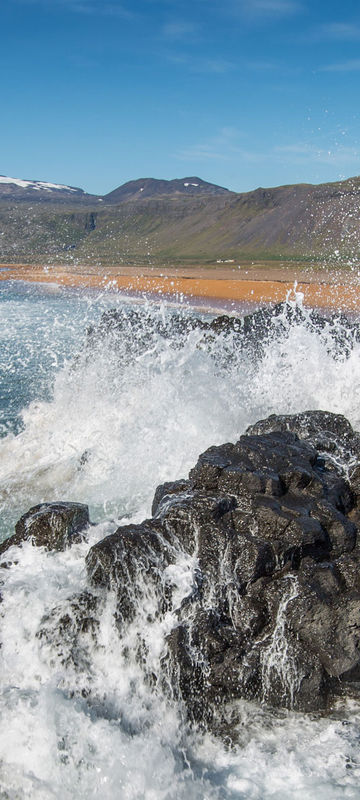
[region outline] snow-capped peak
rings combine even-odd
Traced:
[[[36,181],[23,180],[21,179],[3,176],[0,176],[0,184],[10,184],[15,185],[21,188],[27,189],[27,188],[39,191],[43,190],[44,191],[51,192],[54,190],[59,190],[73,192],[80,191],[72,187],[65,185],[56,184],[48,182]]]

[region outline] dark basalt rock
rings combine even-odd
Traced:
[[[207,330],[212,334],[235,335],[237,344],[252,345],[255,351],[262,352],[262,345],[271,339],[281,339],[293,326],[303,326],[308,330],[321,336],[328,340],[332,351],[335,356],[343,355],[348,356],[353,348],[354,343],[360,341],[360,326],[350,320],[343,314],[336,312],[325,317],[313,310],[305,310],[295,303],[291,302],[283,302],[272,306],[267,306],[241,319],[224,315],[216,318],[207,324]]]
[[[148,625],[165,619],[168,632],[159,675],[148,674],[151,685],[155,680],[181,702],[190,721],[224,732],[224,717],[237,699],[245,698],[280,707],[309,711],[325,710],[339,694],[360,698],[360,549],[358,530],[360,515],[360,438],[342,416],[317,411],[291,416],[273,416],[254,425],[237,442],[209,448],[200,458],[187,479],[157,487],[153,507],[154,517],[138,525],[125,525],[90,549],[86,559],[90,590],[87,600],[72,601],[70,619],[59,610],[44,623],[42,639],[48,641],[46,630],[57,628],[54,619],[65,629],[71,658],[83,663],[80,644],[89,625],[94,641],[97,635],[93,596],[105,596],[109,590],[115,594],[115,615],[119,635],[141,615],[141,623],[138,627],[136,656],[147,674],[146,644],[141,641],[144,611]],[[190,580],[180,598],[174,575],[179,563],[188,565]]]
[[[44,547],[48,550],[62,550],[83,539],[86,527],[90,524],[88,506],[83,504],[68,502],[58,502],[54,503],[44,503],[30,509],[17,523],[15,527],[15,534],[3,542],[0,546],[0,555],[4,554],[12,545],[20,545],[25,541],[30,540],[34,546]]]
[[[190,316],[184,316],[174,313],[164,318],[155,316],[145,311],[139,311],[135,309],[126,310],[111,309],[103,313],[98,325],[89,327],[87,331],[87,347],[92,351],[106,339],[107,348],[117,353],[122,362],[126,363],[132,358],[136,357],[154,345],[155,340],[159,337],[166,340],[174,348],[180,347],[191,331],[195,329],[207,329],[207,324]]]
[[[109,535],[91,548],[86,559],[86,564],[91,583],[95,586],[116,590],[118,599],[117,618],[119,624],[127,623],[134,618],[139,601],[151,590],[157,592],[159,607],[165,606],[165,599],[162,594],[162,587],[161,574],[168,565],[174,561],[174,552],[166,532],[161,523],[155,520],[149,520],[139,525],[130,525],[120,528],[113,534]]]
[[[241,697],[260,700],[276,706],[310,710],[324,709],[334,696],[344,693],[360,695],[360,552],[357,537],[360,500],[357,472],[351,464],[360,459],[360,438],[343,417],[323,412],[309,412],[293,416],[272,417],[255,425],[236,443],[210,448],[202,454],[188,479],[157,488],[153,508],[156,518],[132,529],[122,528],[90,550],[87,561],[91,582],[116,587],[119,611],[123,624],[129,614],[128,596],[133,596],[132,616],[135,610],[134,593],[138,573],[149,575],[158,588],[158,614],[172,608],[171,594],[160,593],[164,570],[183,550],[196,560],[192,589],[175,613],[175,624],[168,638],[163,665],[176,697],[183,699],[190,719],[214,726],[219,707]],[[357,476],[353,485],[350,474]]]
[[[64,666],[74,668],[75,672],[86,673],[89,681],[91,674],[91,648],[96,641],[96,637],[99,629],[99,613],[100,599],[86,590],[82,593],[67,599],[63,604],[53,608],[49,614],[42,619],[37,635],[42,647],[49,647],[50,651],[53,650]]]
[[[190,488],[190,482],[187,480],[180,480],[178,481],[165,483],[157,487],[152,505],[151,512],[153,516],[156,516],[160,510],[164,508],[166,503],[171,504],[176,499],[178,500],[183,494],[188,492]]]
[[[93,348],[105,338],[108,344],[118,351],[123,360],[145,351],[154,342],[155,336],[165,338],[171,347],[181,347],[191,331],[197,330],[200,334],[197,347],[209,347],[221,336],[223,340],[223,356],[228,361],[234,358],[235,351],[247,349],[253,357],[262,355],[265,345],[271,340],[282,340],[294,326],[301,326],[321,337],[334,357],[348,357],[355,343],[360,341],[360,326],[348,320],[345,315],[337,313],[324,317],[314,310],[304,310],[299,306],[290,302],[285,302],[263,308],[242,318],[232,316],[222,315],[208,321],[174,312],[164,317],[150,314],[146,311],[111,309],[103,313],[99,325],[90,327],[87,332],[87,346]],[[230,349],[226,349],[226,341],[231,338]],[[215,357],[222,358],[218,352]]]
[[[360,461],[360,434],[355,432],[346,418],[340,415],[322,411],[308,411],[293,415],[271,415],[266,419],[258,422],[247,429],[246,433],[258,435],[266,433],[287,432],[295,433],[300,439],[310,440],[317,450],[328,455],[332,454],[337,458],[341,458],[342,463],[348,463],[355,459]]]

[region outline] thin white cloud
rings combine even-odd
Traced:
[[[291,155],[304,156],[308,156],[310,152],[314,152],[313,148],[311,148],[308,144],[300,143],[294,143],[286,145],[274,147],[274,152],[278,154],[293,156]]]
[[[223,75],[236,69],[236,65],[232,62],[219,58],[211,58],[181,54],[172,54],[168,56],[168,60],[173,64],[185,67],[191,72],[198,73]]]
[[[225,127],[214,137],[202,142],[191,145],[177,152],[175,156],[178,160],[192,162],[218,161],[222,162],[226,161],[235,164],[262,164],[266,165],[270,162],[279,165],[279,169],[285,165],[314,168],[320,165],[330,165],[345,172],[353,171],[359,172],[360,151],[356,144],[344,145],[334,142],[332,146],[328,148],[324,145],[317,146],[315,142],[297,141],[269,148],[268,150],[247,148],[243,136],[240,131],[230,127]]]
[[[162,33],[165,38],[173,40],[185,40],[197,33],[199,27],[193,23],[185,21],[173,21],[167,23],[163,26]]]
[[[183,149],[175,154],[176,158],[183,161],[229,160],[229,156],[223,153],[218,151],[209,144],[197,144]]]
[[[318,32],[320,38],[337,40],[342,41],[355,41],[360,39],[360,26],[359,24],[344,22],[333,22],[325,24],[320,27]]]
[[[247,151],[239,144],[239,140],[242,139],[242,133],[232,126],[224,126],[217,135],[202,143],[196,143],[178,151],[175,155],[176,158],[183,161],[205,161],[209,160],[232,161],[235,155],[244,159],[252,160],[252,153]]]
[[[318,147],[313,143],[299,142],[274,148],[273,155],[276,159],[298,165],[304,165],[310,163],[319,163],[343,167],[347,165],[356,165],[357,169],[359,165],[360,152],[358,147],[341,145],[329,147],[329,149],[322,147]]]
[[[250,60],[252,61],[247,61],[245,65],[247,69],[257,72],[261,72],[274,71],[278,70],[280,67],[279,63],[276,63],[272,61],[258,60]]]
[[[138,15],[120,2],[103,0],[14,0],[18,5],[36,5],[41,6],[45,9],[50,10],[63,9],[72,13],[93,16],[101,16],[118,17],[122,19],[133,19]]]
[[[242,0],[242,10],[249,16],[257,16],[264,15],[268,17],[282,17],[291,16],[299,13],[303,11],[303,4],[295,0]]]
[[[301,4],[292,0],[253,0],[252,4],[255,9],[262,12],[273,14],[290,14],[297,13],[301,8]]]
[[[104,3],[100,5],[89,4],[82,2],[71,2],[71,10],[76,13],[91,15],[91,16],[98,15],[104,16],[119,17],[123,19],[132,19],[134,14],[122,6],[116,5],[113,3]]]
[[[339,73],[354,72],[360,71],[360,58],[356,59],[350,59],[346,61],[332,64],[325,65],[319,68],[319,71],[326,72],[335,72]]]

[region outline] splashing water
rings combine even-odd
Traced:
[[[119,638],[112,594],[99,595],[97,646],[89,629],[84,631],[80,651],[73,654],[70,598],[88,590],[83,558],[91,545],[116,529],[119,519],[139,521],[148,515],[157,484],[185,476],[205,447],[238,438],[248,425],[272,413],[291,413],[310,408],[341,412],[359,429],[360,348],[356,341],[347,357],[339,355],[329,329],[317,334],[306,323],[290,327],[284,314],[271,322],[277,335],[269,338],[260,357],[238,347],[235,337],[220,334],[203,345],[201,330],[188,328],[181,335],[161,336],[158,323],[167,324],[172,313],[164,306],[141,306],[150,331],[129,347],[129,337],[103,336],[93,343],[84,334],[114,304],[126,309],[122,298],[16,289],[10,283],[3,291],[0,304],[1,372],[2,376],[0,462],[1,514],[4,536],[12,533],[14,520],[35,503],[60,499],[88,502],[95,525],[90,529],[89,540],[61,553],[49,553],[25,543],[11,569],[2,569],[2,669],[1,730],[0,796],[6,798],[90,798],[95,797],[149,800],[255,798],[358,798],[360,709],[351,702],[328,718],[312,719],[301,714],[271,713],[256,705],[240,703],[239,745],[228,751],[213,738],[190,731],[181,717],[181,709],[148,680],[159,672],[166,633],[174,623],[176,610],[195,582],[196,562],[180,553],[165,575],[173,588],[173,606],[161,621],[157,617],[151,587],[144,585],[136,616]],[[285,607],[295,590],[291,586],[269,650],[267,669],[280,668],[286,677],[288,661],[283,640]]]
[[[301,677],[298,672],[295,656],[287,632],[287,626],[286,613],[289,603],[297,597],[297,579],[293,576],[286,576],[289,587],[287,592],[285,592],[280,602],[274,629],[267,647],[261,651],[261,663],[263,679],[262,684],[264,688],[262,700],[266,701],[270,692],[271,680],[275,676],[278,680],[282,689],[284,700],[289,700],[289,705],[293,708],[295,694],[301,682]]]

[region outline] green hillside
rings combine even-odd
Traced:
[[[0,196],[0,261],[4,263],[38,262],[106,264],[203,264],[229,260],[238,261],[263,258],[269,260],[332,260],[336,262],[357,259],[360,239],[360,178],[353,178],[346,181],[316,186],[298,185],[256,190],[248,193],[238,194],[221,189],[217,192],[208,190],[204,182],[199,194],[174,191],[159,193],[159,187],[142,197],[136,181],[136,191],[114,192],[107,197],[73,201],[37,203]]]

